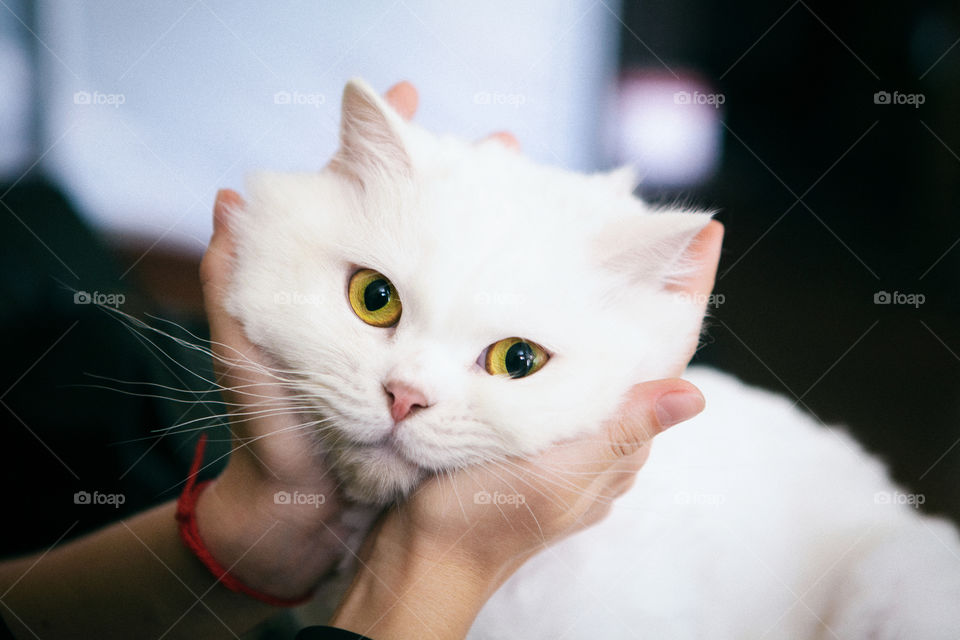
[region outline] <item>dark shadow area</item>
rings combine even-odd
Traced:
[[[88,228],[57,188],[46,182],[25,180],[14,187],[0,186],[7,215],[0,216],[0,348],[5,366],[0,371],[0,425],[7,459],[0,476],[7,490],[7,515],[19,525],[4,529],[3,556],[44,548],[62,537],[73,537],[177,496],[190,466],[197,430],[165,434],[162,429],[196,420],[215,425],[218,420],[206,420],[224,408],[210,392],[212,376],[210,359],[157,333],[137,328],[122,316],[104,309],[92,297],[113,296],[113,307],[180,338],[198,342],[206,339],[203,319],[183,315],[150,297],[112,256],[110,248]],[[213,429],[209,462],[228,452],[225,427]],[[211,475],[223,467],[220,462],[204,472]]]
[[[621,58],[626,68],[693,69],[703,74],[724,96],[724,153],[719,171],[708,184],[693,190],[652,190],[653,198],[689,198],[706,207],[718,207],[727,231],[717,290],[726,301],[714,310],[708,341],[696,360],[729,370],[747,381],[785,393],[824,422],[845,424],[868,448],[888,461],[898,482],[926,497],[926,509],[960,518],[960,332],[957,293],[960,276],[960,153],[957,113],[960,108],[960,18],[955,4],[928,2],[911,3],[748,2],[732,4],[684,1],[665,3],[625,3]],[[923,96],[923,105],[895,104],[895,94]],[[922,294],[923,304],[909,304],[902,294]]]

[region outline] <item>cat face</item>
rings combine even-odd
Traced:
[[[248,206],[236,214],[237,256],[227,307],[243,324],[249,338],[294,375],[300,389],[327,421],[315,432],[350,497],[382,504],[409,492],[426,474],[508,456],[528,456],[558,441],[597,429],[617,409],[626,390],[640,381],[661,377],[680,363],[699,330],[703,306],[671,291],[670,282],[683,276],[685,248],[710,219],[706,214],[651,211],[631,194],[633,184],[624,173],[588,176],[540,166],[493,141],[476,145],[432,135],[403,121],[364,83],[355,80],[345,88],[340,150],[326,170],[313,174],[261,174],[250,180]]]

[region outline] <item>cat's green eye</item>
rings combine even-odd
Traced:
[[[402,309],[400,298],[393,284],[384,276],[378,272],[370,269],[361,269],[351,277],[348,288],[348,296],[352,309],[361,320],[370,325],[378,327],[390,327],[396,325],[401,315]]]
[[[549,357],[545,349],[537,344],[521,338],[515,337],[499,341],[488,348],[484,360],[484,369],[492,375],[507,375],[513,378],[520,378],[533,374],[545,364]]]

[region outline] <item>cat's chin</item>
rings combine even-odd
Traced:
[[[341,449],[332,453],[332,464],[341,482],[341,489],[349,500],[365,504],[378,505],[385,505],[403,498],[409,494],[427,474],[426,470],[412,462],[390,447],[373,445],[374,446],[354,446]]]

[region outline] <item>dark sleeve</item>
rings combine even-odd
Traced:
[[[166,318],[185,325],[186,319],[156,306],[134,285],[136,269],[125,280],[122,273],[130,266],[114,258],[108,245],[89,228],[55,184],[26,179],[12,187],[0,185],[4,206],[0,206],[0,406],[0,487],[18,487],[29,477],[30,491],[5,491],[3,504],[4,520],[17,523],[0,534],[0,558],[41,551],[60,539],[66,541],[176,497],[190,464],[196,431],[166,428],[179,424],[214,427],[210,416],[224,412],[205,380],[213,380],[209,356],[194,357],[174,341],[148,330],[133,331],[133,324],[91,303],[90,294],[124,296],[117,310],[151,322],[170,334],[179,331]],[[86,502],[94,492],[123,496],[120,504]],[[209,461],[229,453],[228,435],[212,435],[210,441],[224,439],[220,453],[208,449]],[[202,326],[190,329],[194,334],[205,334]],[[148,312],[164,319],[149,320]]]
[[[371,640],[370,638],[348,631],[331,627],[323,626],[313,626],[302,629],[297,635],[295,640]]]
[[[16,640],[12,633],[7,626],[1,614],[0,616],[0,640]]]

